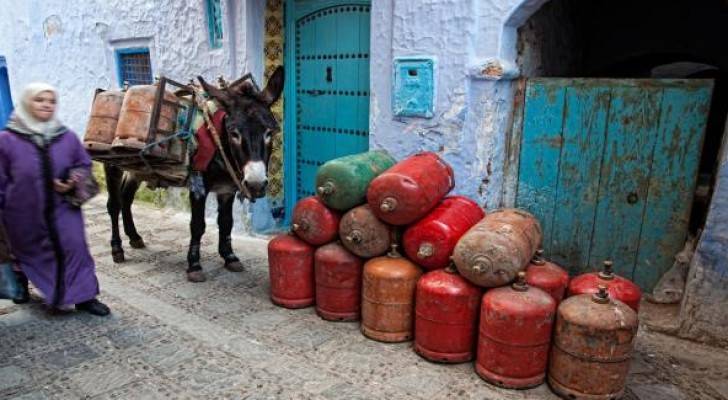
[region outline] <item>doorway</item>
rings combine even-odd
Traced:
[[[530,208],[544,220],[547,252],[574,272],[598,269],[602,259],[612,258],[619,273],[636,281],[643,289],[650,290],[664,272],[672,266],[674,255],[682,249],[686,236],[698,234],[704,222],[717,167],[717,158],[726,118],[725,89],[722,79],[728,69],[728,55],[723,50],[721,29],[728,20],[728,4],[718,0],[695,3],[684,0],[665,3],[654,0],[635,2],[624,0],[553,0],[546,3],[518,29],[518,65],[527,82],[521,85],[520,99],[532,103],[521,107],[522,135],[520,144],[519,178],[517,204]],[[560,115],[550,108],[540,115],[529,110],[539,101],[538,90],[561,94]],[[533,164],[553,155],[546,173],[537,172]],[[554,199],[565,195],[543,211],[538,198]],[[553,124],[553,137],[547,140],[546,131],[540,128]],[[583,213],[594,215],[590,223],[582,224]],[[677,179],[673,188],[661,187],[671,179]],[[570,125],[576,121],[584,125],[575,130]],[[668,140],[670,147],[660,148],[662,141]],[[570,146],[586,146],[575,153]],[[532,126],[531,136],[527,135],[527,126]]]
[[[332,159],[351,154],[367,151],[369,146],[369,102],[370,2],[357,0],[342,1],[322,0],[288,0],[286,4],[286,30],[287,40],[286,57],[287,73],[286,79],[285,130],[284,142],[286,147],[284,164],[286,217],[286,225],[290,220],[291,211],[298,200],[315,194],[315,176],[319,166]]]

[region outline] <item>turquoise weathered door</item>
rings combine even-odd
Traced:
[[[682,249],[686,236],[703,137],[712,89],[712,80],[623,80],[601,79],[544,79],[530,79],[526,84],[516,205],[532,212],[540,219],[544,232],[544,249],[555,261],[569,268],[571,273],[594,270],[606,259],[613,259],[617,273],[635,280],[642,288],[651,289],[663,273],[672,265],[674,255]]]
[[[369,52],[370,6],[368,1],[332,1],[328,0],[308,1],[291,1],[294,10],[293,19],[289,21],[294,43],[289,55],[295,65],[295,70],[291,71],[293,78],[288,80],[294,93],[295,114],[291,115],[294,129],[287,129],[286,152],[290,142],[295,148],[295,156],[287,157],[285,173],[287,182],[286,191],[287,216],[297,200],[314,194],[315,173],[320,165],[331,159],[368,150],[369,102]]]

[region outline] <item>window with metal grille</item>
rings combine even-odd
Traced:
[[[207,9],[208,25],[210,48],[218,48],[222,47],[223,33],[223,24],[221,3],[220,0],[207,0]]]
[[[150,55],[148,48],[128,48],[126,49],[120,49],[116,50],[116,54],[117,68],[119,80],[119,85],[122,86],[126,81],[130,86],[153,83]]]

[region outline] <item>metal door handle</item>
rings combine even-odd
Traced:
[[[326,68],[326,80],[327,82],[331,82],[333,81],[332,74],[332,68],[333,67],[329,66],[327,67]]]
[[[630,204],[636,204],[639,198],[636,192],[630,192],[627,197],[627,202]]]

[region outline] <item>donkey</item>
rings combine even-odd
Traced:
[[[220,105],[226,113],[220,138],[225,154],[241,179],[240,185],[236,183],[221,162],[217,162],[221,154],[216,154],[214,160],[203,174],[204,195],[195,195],[190,191],[191,218],[190,227],[191,236],[187,257],[187,279],[193,282],[201,282],[206,280],[200,261],[200,242],[206,228],[205,215],[205,203],[209,192],[215,192],[218,204],[219,254],[223,259],[225,268],[235,272],[243,271],[244,267],[232,249],[231,234],[233,223],[233,205],[237,188],[244,188],[240,196],[253,201],[264,196],[268,182],[267,173],[273,136],[281,130],[270,108],[279,98],[283,89],[284,79],[283,67],[278,67],[270,78],[266,87],[261,92],[252,80],[243,78],[226,87],[219,88],[207,83],[202,77],[197,77],[208,95]],[[131,208],[135,193],[144,177],[105,163],[105,171],[108,195],[107,209],[111,218],[112,228],[111,248],[113,260],[118,263],[124,261],[124,252],[119,232],[118,218],[121,211],[124,231],[132,248],[145,248],[144,241],[135,228]]]

